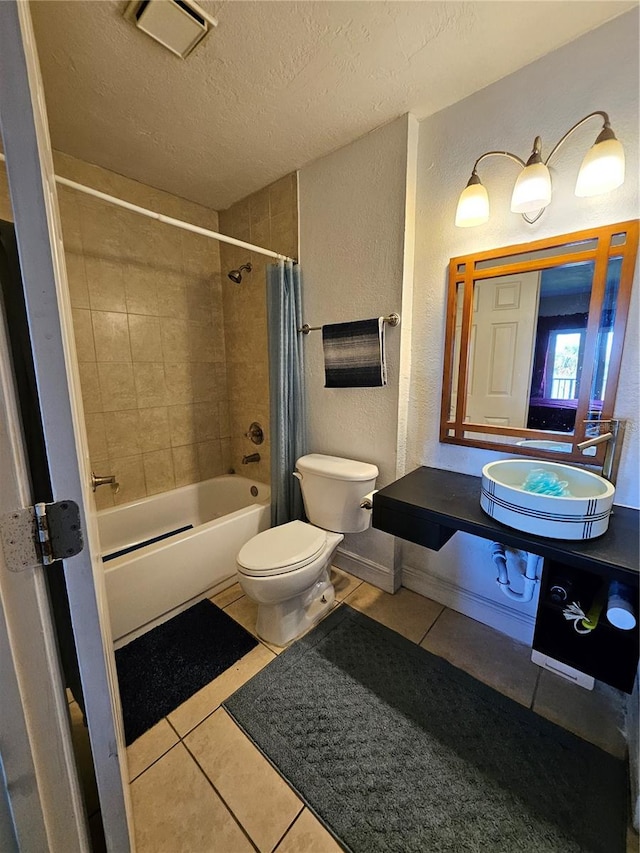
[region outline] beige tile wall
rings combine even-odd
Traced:
[[[268,352],[265,271],[270,258],[221,243],[222,293],[225,321],[225,332],[228,378],[230,387],[231,451],[232,464],[236,471],[265,482],[270,480],[269,402]],[[235,204],[219,214],[221,232],[294,258],[298,255],[297,176],[293,173]],[[257,448],[244,434],[255,419],[262,425],[267,440]],[[254,265],[252,273],[243,275],[242,284],[236,285],[227,278],[227,272],[248,261]],[[241,465],[242,457],[257,451],[262,456],[259,464]]]
[[[268,483],[270,478],[269,395],[265,268],[271,259],[150,220],[63,187],[58,188],[75,333],[91,461],[97,474],[116,473],[121,489],[115,496],[106,486],[96,491],[98,508],[126,502],[223,473],[231,469]],[[211,210],[56,152],[56,173],[137,204],[296,257],[298,253],[297,180],[294,173],[240,201],[219,215]],[[0,168],[0,218],[12,219],[4,170]],[[244,434],[255,419],[263,425],[266,441],[257,448]],[[227,278],[226,273],[250,260],[254,270],[237,286]],[[244,467],[242,457],[258,451],[261,462]]]
[[[115,496],[107,486],[97,490],[95,499],[99,508],[125,502],[221,474],[230,467],[230,428],[218,243],[118,208],[70,189],[58,187],[74,325],[91,461],[96,474],[115,474],[122,488]],[[216,212],[64,155],[55,154],[56,173],[140,205],[218,231]],[[12,219],[3,169],[0,187],[0,217]]]

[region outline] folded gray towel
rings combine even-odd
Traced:
[[[338,324],[324,325],[322,330],[325,370],[325,387],[374,387],[383,386],[387,384],[384,341],[384,319],[380,318]]]

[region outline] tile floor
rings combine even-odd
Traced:
[[[263,642],[127,748],[138,853],[251,853],[338,853],[340,847],[287,784],[219,705],[230,695],[281,652],[281,648]],[[488,627],[404,588],[392,596],[335,568],[334,581],[338,607],[343,601],[524,705],[619,757],[625,754],[625,743],[621,732],[626,695],[598,682],[592,693],[540,669],[530,661],[530,649]],[[236,584],[211,599],[254,634],[256,607]],[[638,851],[638,836],[629,830],[628,851]]]

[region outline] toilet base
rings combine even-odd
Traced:
[[[305,593],[276,604],[259,604],[257,617],[256,632],[261,639],[278,646],[285,646],[300,636],[316,624],[333,606],[335,599],[335,591],[326,568],[316,583]]]

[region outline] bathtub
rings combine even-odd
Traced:
[[[236,556],[243,544],[270,525],[270,488],[264,484],[235,475],[225,475],[173,490],[97,513],[102,557],[104,561],[106,589],[113,637],[116,642],[146,626],[151,627],[192,601],[230,585],[236,574]]]

